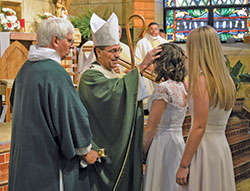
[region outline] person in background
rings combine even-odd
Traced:
[[[163,39],[166,39],[166,31],[164,29],[160,29],[159,34]]]
[[[88,69],[90,64],[95,61],[96,61],[95,55],[93,49],[93,42],[90,36],[90,39],[84,43],[81,47],[79,51],[78,57],[78,61],[77,72],[78,81],[79,83],[82,74]],[[84,51],[85,46],[86,48],[87,46],[89,50],[90,48],[88,47],[92,47],[92,50],[86,51]]]
[[[151,95],[153,100],[147,124],[144,131],[143,146],[144,154],[147,155],[146,168],[144,179],[144,191],[151,191],[155,190],[166,191],[177,191],[179,185],[175,182],[175,177],[184,149],[185,145],[182,133],[182,126],[186,115],[187,105],[186,101],[187,93],[184,86],[184,78],[186,74],[185,64],[186,60],[186,57],[183,50],[175,44],[169,43],[165,43],[159,46],[163,48],[159,58],[155,61],[154,68],[154,72],[156,75],[156,80],[161,83],[157,84],[155,88],[155,94]]]
[[[135,69],[129,72],[121,78],[113,69],[117,66],[121,51],[118,28],[118,17],[113,13],[106,22],[94,13],[90,19],[90,23],[94,45],[94,50],[96,55],[97,61],[91,64],[89,69],[82,74],[79,86],[79,94],[82,102],[86,108],[89,114],[90,126],[93,133],[93,149],[97,150],[105,148],[105,156],[100,163],[98,162],[88,167],[91,187],[92,191],[106,191],[111,190],[128,191],[138,191],[142,188],[143,166],[143,161],[142,140],[144,123],[142,105],[142,100],[148,96],[146,88],[140,72],[142,72],[160,56],[156,54],[161,51],[160,47],[152,50],[147,54],[143,62]]]
[[[129,63],[131,63],[131,57],[130,50],[129,46],[124,43],[120,41],[120,46],[122,50],[121,50],[119,59],[121,59]],[[125,75],[123,74],[126,74],[129,70],[124,67],[120,65],[119,66],[119,70],[115,70],[118,72],[116,73],[119,73],[121,77]],[[119,40],[121,40],[122,34],[122,29],[120,25],[119,24],[118,30],[119,28]]]
[[[176,175],[176,182],[184,187],[179,190],[200,191],[210,190],[223,191],[236,191],[232,158],[230,148],[225,135],[226,125],[235,101],[235,87],[225,63],[225,59],[218,36],[213,27],[209,26],[204,26],[193,30],[188,36],[186,44],[187,48],[188,62],[188,82],[189,108],[192,118],[192,123],[185,150]]]
[[[139,40],[137,44],[136,43],[135,54],[135,62],[138,66],[142,62],[148,52],[159,45],[167,42],[165,38],[164,40],[159,34],[159,27],[158,23],[154,22],[151,22],[148,26],[147,32],[146,33],[143,39]],[[144,78],[148,93],[151,97],[152,92],[153,94],[154,87],[154,83],[148,79],[146,78]],[[145,99],[143,103],[144,106],[145,114],[148,114],[148,110],[151,108],[148,108],[147,103],[148,99]],[[151,65],[148,69],[148,70],[153,71],[153,65]]]
[[[92,135],[89,124],[88,114],[85,108],[82,104],[69,75],[60,64],[61,60],[66,57],[73,45],[73,36],[74,28],[70,22],[61,18],[53,18],[43,21],[40,25],[37,34],[37,45],[32,45],[29,52],[28,59],[21,68],[15,79],[11,94],[11,101],[13,108],[13,115],[11,145],[9,167],[9,191],[18,191],[23,190],[28,191],[61,190],[59,191],[86,190],[90,190],[89,180],[86,168],[81,168],[80,165],[84,167],[95,162],[98,157],[97,152],[91,150],[91,143]]]
[[[131,60],[130,49],[128,45],[120,41],[120,46],[122,49],[121,53],[120,54],[120,58],[124,59],[125,60],[130,63],[131,63]],[[122,33],[122,29],[120,25],[119,26],[119,38],[121,41]]]

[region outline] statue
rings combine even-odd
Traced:
[[[68,11],[66,5],[68,5],[68,4],[67,0],[57,0],[56,7],[56,16],[61,18],[65,18],[66,19],[68,15]]]

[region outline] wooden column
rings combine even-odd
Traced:
[[[146,22],[146,26],[151,22],[155,21],[155,0],[134,0],[134,4],[133,13],[141,14],[145,19]],[[142,25],[140,20],[139,19],[135,19],[134,22],[134,26],[136,27],[140,27]]]

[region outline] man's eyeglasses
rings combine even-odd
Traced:
[[[66,38],[68,43],[74,44],[72,43],[74,43],[74,39],[72,39]]]
[[[121,53],[123,49],[121,48],[117,49],[115,49],[107,50],[103,49],[103,50],[113,54],[114,55],[118,53]]]
[[[66,39],[68,43],[73,44],[74,43],[74,39],[70,38],[66,38],[68,37],[64,38]],[[63,40],[65,39],[61,39],[56,36],[56,39],[59,40]]]

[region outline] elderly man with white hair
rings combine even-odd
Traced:
[[[87,164],[93,164],[98,157],[97,152],[91,150],[91,144],[92,134],[89,125],[88,114],[80,100],[69,75],[60,64],[61,59],[65,58],[73,46],[73,35],[74,29],[71,23],[66,20],[58,18],[54,18],[43,21],[40,25],[37,35],[37,45],[31,46],[27,60],[18,73],[14,82],[11,95],[11,101],[13,108],[13,115],[11,145],[9,169],[9,191],[40,191],[51,190],[56,191],[90,190],[87,172],[86,168],[80,168],[81,164],[86,167]]]

